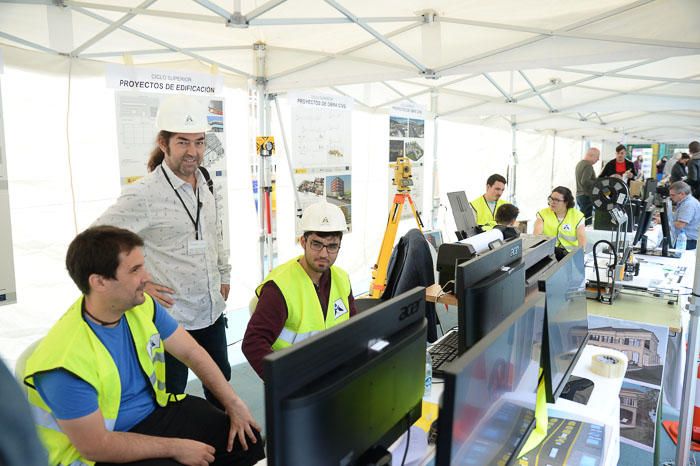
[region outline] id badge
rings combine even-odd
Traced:
[[[205,253],[206,244],[206,240],[200,240],[190,239],[187,244],[188,250],[188,255],[199,255]]]

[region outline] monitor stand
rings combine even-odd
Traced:
[[[387,449],[381,446],[375,446],[368,450],[353,464],[356,466],[392,466],[392,455]]]
[[[585,405],[588,403],[594,388],[594,382],[590,379],[577,376],[571,376],[562,391],[560,397],[571,401]]]

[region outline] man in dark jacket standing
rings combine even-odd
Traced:
[[[624,145],[621,144],[616,147],[616,154],[615,158],[607,162],[599,176],[604,177],[616,176],[624,179],[628,181],[635,178],[637,174],[633,163],[625,158],[626,154],[626,149]]]
[[[599,149],[595,148],[590,148],[576,166],[575,170],[576,186],[576,202],[584,215],[586,225],[592,224],[593,209],[592,192],[593,186],[597,178],[593,169],[593,165],[598,162],[600,155]]]
[[[683,153],[677,163],[673,166],[670,179],[671,183],[679,181],[685,181],[688,175],[688,171],[687,166],[690,160],[689,154]]]
[[[692,141],[689,145],[689,152],[690,160],[688,163],[688,175],[687,182],[691,187],[693,195],[698,198],[700,194],[700,142],[696,141]]]

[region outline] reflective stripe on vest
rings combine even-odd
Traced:
[[[494,210],[492,212],[489,206],[483,195],[470,203],[476,214],[476,223],[484,230],[491,230],[496,224],[495,217],[495,213],[501,205],[508,203],[501,199],[497,200]]]
[[[570,252],[573,248],[578,246],[578,238],[576,235],[576,230],[581,221],[586,217],[578,210],[574,208],[569,208],[564,219],[560,222],[554,212],[549,208],[545,208],[538,212],[543,221],[543,234],[547,236],[557,237],[557,246],[563,247]],[[568,226],[571,230],[564,230]]]
[[[347,273],[335,266],[331,266],[331,286],[325,320],[316,290],[309,276],[298,261],[299,257],[282,264],[269,273],[261,285],[257,287],[256,292],[259,296],[262,286],[269,281],[274,281],[284,298],[287,308],[287,318],[282,331],[271,347],[274,351],[287,347],[304,340],[319,332],[343,322],[349,318],[349,304],[348,297],[351,291],[350,281]]]
[[[49,463],[53,465],[91,465],[95,463],[82,457],[59,427],[51,411],[34,387],[34,374],[60,369],[64,370],[83,380],[96,390],[99,409],[105,420],[105,428],[112,431],[119,413],[121,398],[121,382],[118,369],[109,351],[102,343],[82,315],[82,296],[68,310],[51,329],[27,361],[24,380],[28,387],[27,396],[36,418],[38,433],[49,455]],[[151,297],[147,296],[144,303],[125,312],[125,319],[119,325],[127,325],[132,338],[140,369],[150,382],[157,405],[166,406],[171,395],[165,392],[165,367],[164,346],[154,322],[155,306]],[[175,399],[182,399],[185,395],[177,395]]]
[[[320,333],[320,331],[312,331],[300,334],[293,331],[287,328],[283,328],[278,338],[291,345],[298,343],[307,339],[316,334]]]
[[[36,425],[59,432],[63,432],[52,413],[46,411],[38,406],[30,405],[30,409]],[[109,431],[113,431],[116,423],[116,419],[106,419],[105,417],[104,422],[105,429]]]

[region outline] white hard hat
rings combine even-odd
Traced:
[[[309,205],[304,211],[301,220],[301,227],[304,232],[334,232],[338,231],[343,232],[347,232],[347,226],[344,214],[339,207],[324,201]]]
[[[167,97],[163,100],[159,107],[157,117],[157,125],[158,129],[175,133],[199,133],[206,132],[209,128],[207,120],[207,108],[193,97],[184,95],[175,95]]]

